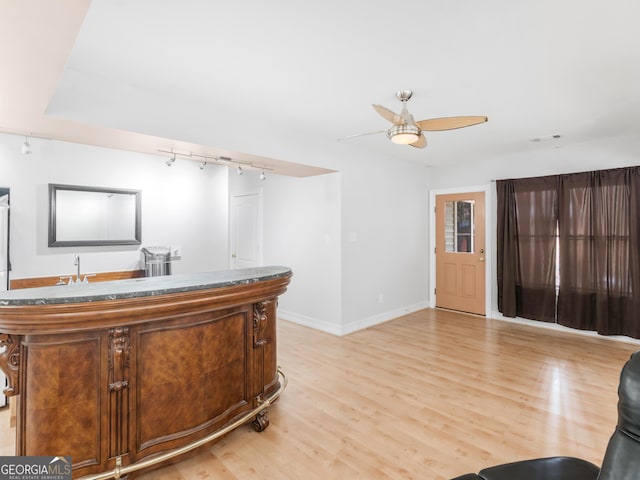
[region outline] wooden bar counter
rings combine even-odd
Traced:
[[[7,375],[9,383],[6,392],[17,405],[16,455],[72,455],[74,479],[90,474],[95,479],[103,472],[117,471],[101,478],[120,477],[119,470],[136,465],[211,436],[254,411],[260,412],[250,417],[258,431],[268,426],[267,408],[260,409],[280,387],[276,356],[276,309],[278,296],[285,292],[292,274],[287,267],[260,267],[248,269],[14,290],[0,293],[0,367]]]

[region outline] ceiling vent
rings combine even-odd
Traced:
[[[551,135],[540,137],[530,139],[531,142],[542,142],[547,141],[560,139],[562,135],[558,134],[555,134]]]

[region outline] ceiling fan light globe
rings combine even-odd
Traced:
[[[410,144],[415,142],[418,140],[419,136],[413,133],[401,133],[394,135],[391,139],[392,142],[398,144]]]
[[[393,143],[406,145],[411,144],[418,141],[420,134],[420,130],[417,126],[408,124],[401,125],[396,125],[387,131],[387,136]]]

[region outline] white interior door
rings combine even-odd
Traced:
[[[0,291],[7,290],[8,286],[9,272],[8,255],[9,233],[9,205],[8,201],[9,197],[8,195],[1,195],[0,198]]]
[[[262,266],[262,244],[263,230],[262,207],[262,192],[254,192],[252,193],[236,194],[232,195],[230,203],[230,256],[230,268],[242,268]]]
[[[0,291],[7,289],[8,283],[9,268],[8,267],[8,253],[9,231],[8,214],[9,210],[8,195],[1,195],[0,198]],[[7,405],[7,398],[2,392],[6,385],[6,378],[3,372],[0,371],[0,407]]]

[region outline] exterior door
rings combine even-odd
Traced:
[[[471,192],[471,193],[436,195],[436,306],[476,314],[485,315],[485,204],[484,192]]]
[[[230,207],[230,251],[231,255],[230,268],[243,268],[260,266],[262,262],[262,197],[261,193],[234,194],[231,198]]]

